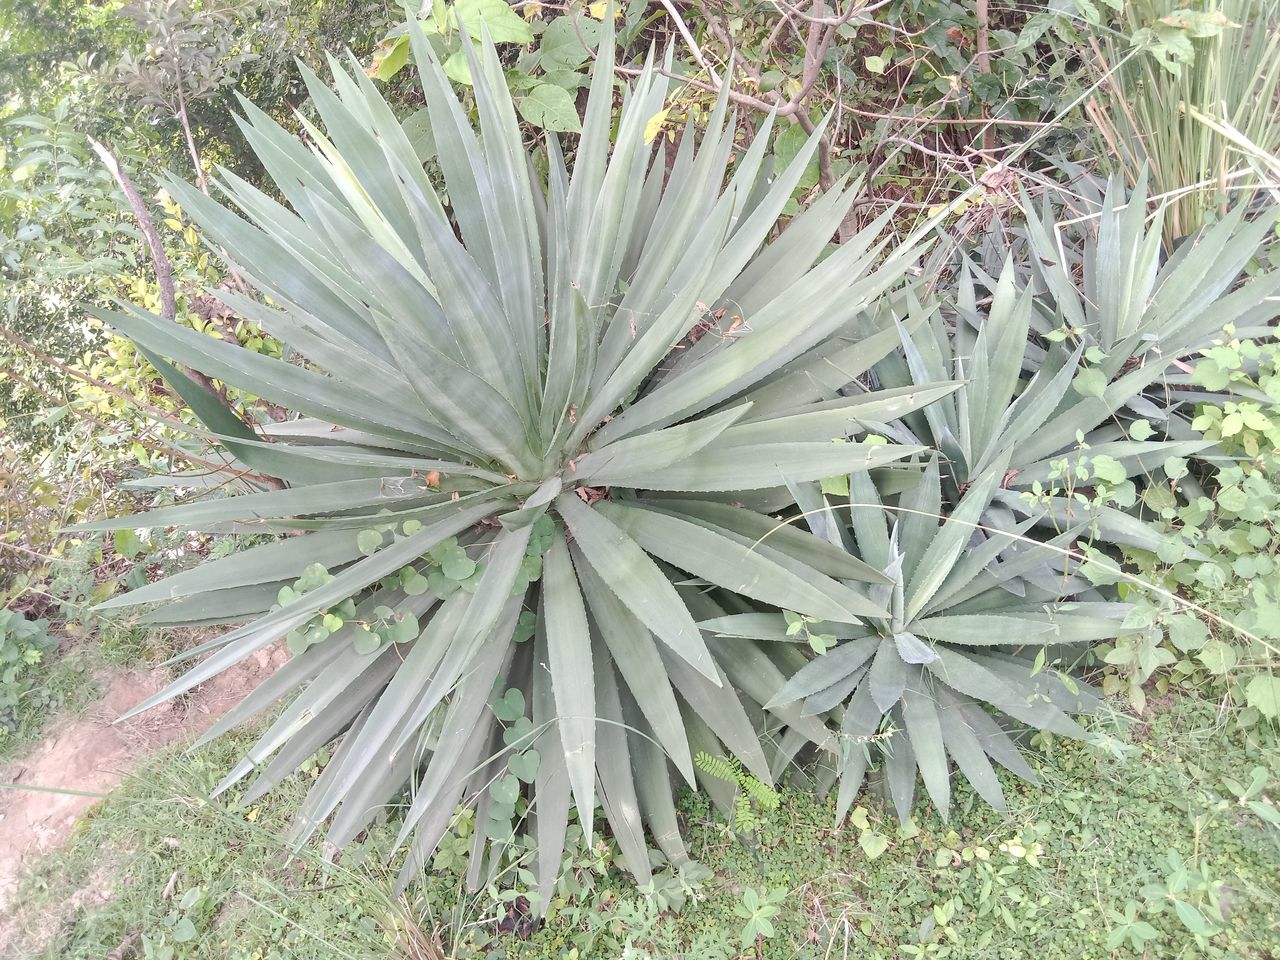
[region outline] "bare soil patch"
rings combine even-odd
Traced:
[[[126,721],[116,722],[120,715],[165,686],[170,676],[160,668],[141,671],[109,670],[97,682],[104,695],[73,718],[60,723],[30,751],[0,767],[0,783],[13,783],[28,789],[0,789],[0,950],[10,940],[9,915],[19,878],[27,865],[65,843],[78,819],[122,781],[146,757],[164,747],[189,740],[205,730],[282,663],[288,656],[282,645],[263,650],[183,696]]]

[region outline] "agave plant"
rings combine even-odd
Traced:
[[[1072,494],[1076,487],[1120,487],[1128,478],[1155,470],[1168,458],[1192,455],[1209,446],[1204,440],[1136,439],[1116,424],[1116,413],[1125,401],[1132,400],[1161,373],[1157,364],[1134,367],[1106,386],[1091,383],[1083,358],[1085,344],[1047,343],[1047,350],[1035,345],[1033,298],[1028,288],[1018,289],[1016,268],[1006,264],[986,312],[979,313],[967,273],[962,279],[955,326],[946,323],[938,308],[913,307],[913,331],[902,328],[903,353],[884,358],[875,368],[883,383],[923,383],[936,374],[967,379],[962,388],[921,410],[907,414],[901,423],[881,425],[880,432],[906,443],[926,443],[944,454],[942,473],[947,495],[952,502],[971,484],[998,467],[1003,473],[988,510],[988,522],[1011,527],[1015,513],[1035,512],[1045,525],[1073,525],[1087,514],[1093,533],[1113,542],[1154,549],[1159,536],[1138,518],[1102,502],[1083,507]]]
[[[998,462],[973,481],[946,519],[941,474],[937,458],[886,510],[870,474],[850,475],[848,499],[838,498],[809,514],[809,524],[884,573],[888,582],[871,588],[871,598],[890,611],[889,616],[866,618],[862,624],[804,623],[803,630],[841,641],[796,672],[766,706],[800,704],[800,716],[822,716],[839,728],[837,817],[844,817],[878,751],[893,804],[904,822],[910,814],[918,772],[933,803],[945,818],[950,804],[952,761],[983,799],[1003,811],[1005,800],[991,761],[1034,783],[1035,776],[1011,735],[992,713],[1064,736],[1083,737],[1085,732],[1068,714],[1092,712],[1099,702],[1092,690],[1055,666],[1060,648],[1117,636],[1131,607],[1097,597],[1088,582],[1074,575],[1075,562],[1065,548],[1084,528],[1083,523],[1042,544],[1029,538],[1034,517],[1007,531],[987,523],[986,516],[1005,471]],[[752,612],[721,617],[702,624],[721,635],[777,641],[796,631],[794,615]]]
[[[693,784],[692,749],[736,757],[758,778],[771,777],[760,718],[806,741],[833,746],[825,726],[790,705],[768,703],[797,664],[795,651],[749,641],[708,644],[696,624],[752,602],[850,626],[890,613],[868,590],[886,575],[824,539],[791,527],[753,546],[776,522],[749,504],[786,502],[788,485],[877,467],[916,454],[918,447],[857,442],[862,423],[891,420],[955,388],[949,383],[844,397],[838,389],[894,346],[893,328],[859,344],[848,336],[857,317],[900,277],[915,253],[910,244],[886,253],[881,220],[833,251],[828,247],[855,189],[844,181],[778,231],[777,220],[818,143],[816,133],[792,163],[774,175],[767,160],[768,120],[750,144],[740,144],[722,97],[702,138],[685,129],[670,170],[646,136],[647,121],[662,109],[667,85],[648,62],[615,117],[612,43],[602,41],[570,173],[555,138],[530,162],[493,45],[467,50],[480,129],[475,131],[421,31],[409,25],[448,199],[446,206],[394,114],[358,65],[333,62],[336,91],[306,76],[325,129],[307,122],[305,143],[247,104],[242,127],[288,206],[226,171],[218,179],[227,207],[176,181],[170,191],[264,297],[220,293],[230,306],[288,344],[296,362],[272,359],[185,329],[133,307],[101,316],[141,345],[238,466],[282,478],[286,487],[197,501],[93,525],[95,529],[166,525],[236,534],[293,533],[144,587],[105,606],[166,602],[151,622],[238,625],[192,652],[209,656],[138,710],[174,696],[285,637],[295,656],[212,729],[215,736],[284,698],[288,704],[219,790],[257,773],[248,800],[271,788],[329,741],[342,739],[300,813],[299,841],[328,821],[328,839],[339,848],[408,788],[399,840],[412,842],[406,872],[426,863],[462,801],[476,802],[479,825],[472,877],[482,877],[486,833],[501,840],[528,809],[542,893],[555,882],[572,807],[589,840],[599,801],[634,875],[647,878],[646,824],[673,861],[684,856],[671,797],[675,773]],[[164,357],[297,411],[301,418],[251,429],[220,410]]]
[[[1140,176],[1131,191],[1125,191],[1117,178],[1110,180],[1083,232],[1054,222],[1047,209],[1039,215],[1025,201],[1028,260],[1036,292],[1034,329],[1045,335],[1058,328],[1098,351],[1097,367],[1111,379],[1138,360],[1163,372],[1175,359],[1207,345],[1228,326],[1235,326],[1241,336],[1269,336],[1269,322],[1278,314],[1273,299],[1280,283],[1273,271],[1242,279],[1243,272],[1275,225],[1278,211],[1274,205],[1247,219],[1248,205],[1239,204],[1167,256],[1161,251],[1160,234],[1169,208],[1164,202],[1152,209],[1145,176]]]
[[[953,495],[998,460],[1008,464],[1000,498],[1018,508],[1026,491],[1063,487],[1064,462],[1085,482],[1101,478],[1111,487],[1157,472],[1167,458],[1201,454],[1213,446],[1191,431],[1185,414],[1205,395],[1190,387],[1192,365],[1227,328],[1243,336],[1264,334],[1277,314],[1275,296],[1280,278],[1270,273],[1242,279],[1243,270],[1274,223],[1274,211],[1246,222],[1240,209],[1161,263],[1159,210],[1148,220],[1143,186],[1127,196],[1115,180],[1100,201],[1096,228],[1083,237],[1028,208],[1025,251],[1028,273],[1008,259],[996,279],[964,263],[956,302],[948,312],[911,303],[902,333],[904,354],[888,356],[875,367],[881,384],[927,383],[936,378],[966,379],[965,387],[883,431],[905,443],[925,442],[945,453],[944,479]],[[1152,550],[1155,536],[1146,525],[1121,511],[1094,507],[1093,515],[1117,541]],[[1057,523],[1072,523],[1069,497],[1043,497]],[[980,309],[978,291],[985,287],[991,298]]]

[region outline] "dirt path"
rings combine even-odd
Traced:
[[[0,767],[0,782],[86,793],[57,793],[46,790],[0,790],[0,948],[7,942],[6,915],[19,878],[27,865],[65,842],[79,817],[124,779],[146,756],[167,745],[187,740],[205,729],[288,658],[283,648],[270,648],[204,684],[179,701],[161,705],[129,721],[114,723],[118,716],[164,686],[168,676],[160,669],[141,672],[112,671],[99,679],[99,687],[106,693],[75,718],[59,725],[23,756]]]

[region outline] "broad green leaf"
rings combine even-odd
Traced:
[[[1246,703],[1258,710],[1264,717],[1275,720],[1280,715],[1280,679],[1266,674],[1260,674],[1250,679],[1246,686],[1245,693]]]
[[[569,91],[562,87],[548,83],[538,83],[517,102],[520,113],[532,126],[551,131],[576,133],[581,131],[581,124],[574,100]]]
[[[870,861],[877,859],[890,847],[890,839],[886,836],[875,831],[868,830],[860,832],[858,843]]]
[[[485,33],[495,43],[510,43],[523,44],[532,42],[534,35],[531,27],[506,0],[455,0],[449,7],[449,26],[462,25],[473,39],[480,40]]]

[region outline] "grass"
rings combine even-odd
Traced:
[[[459,956],[520,957],[983,957],[1099,958],[1108,956],[1269,958],[1280,937],[1280,833],[1237,800],[1256,768],[1264,770],[1263,798],[1280,784],[1280,751],[1271,730],[1244,731],[1211,704],[1185,697],[1159,704],[1126,734],[1130,746],[1106,752],[1082,743],[1050,742],[1038,760],[1041,789],[1005,782],[1011,810],[997,814],[964,791],[951,824],[919,807],[911,829],[901,831],[868,796],[854,823],[833,827],[830,803],[798,790],[783,790],[779,809],[765,812],[755,837],[735,838],[697,796],[683,799],[693,854],[710,874],[689,893],[670,880],[645,894],[612,867],[609,848],[579,853],[564,885],[577,895],[556,897],[549,921],[527,940],[493,935],[494,920],[510,914],[499,889],[466,898],[450,846],[410,902],[392,894],[393,873],[383,862],[392,827],[378,827],[326,869],[317,846],[286,859],[280,828],[320,766],[294,778],[260,805],[241,811],[201,800],[247,741],[228,739],[200,753],[159,755],[81,823],[71,842],[27,879],[20,898],[29,956],[97,959],[130,942],[139,957],[256,960],[391,956],[436,957],[426,945],[437,935]],[[757,903],[773,933],[743,945],[742,931]],[[1204,924],[1199,937],[1188,928],[1189,905]],[[683,911],[659,911],[687,892]],[[31,952],[31,941],[44,938],[44,952]]]

